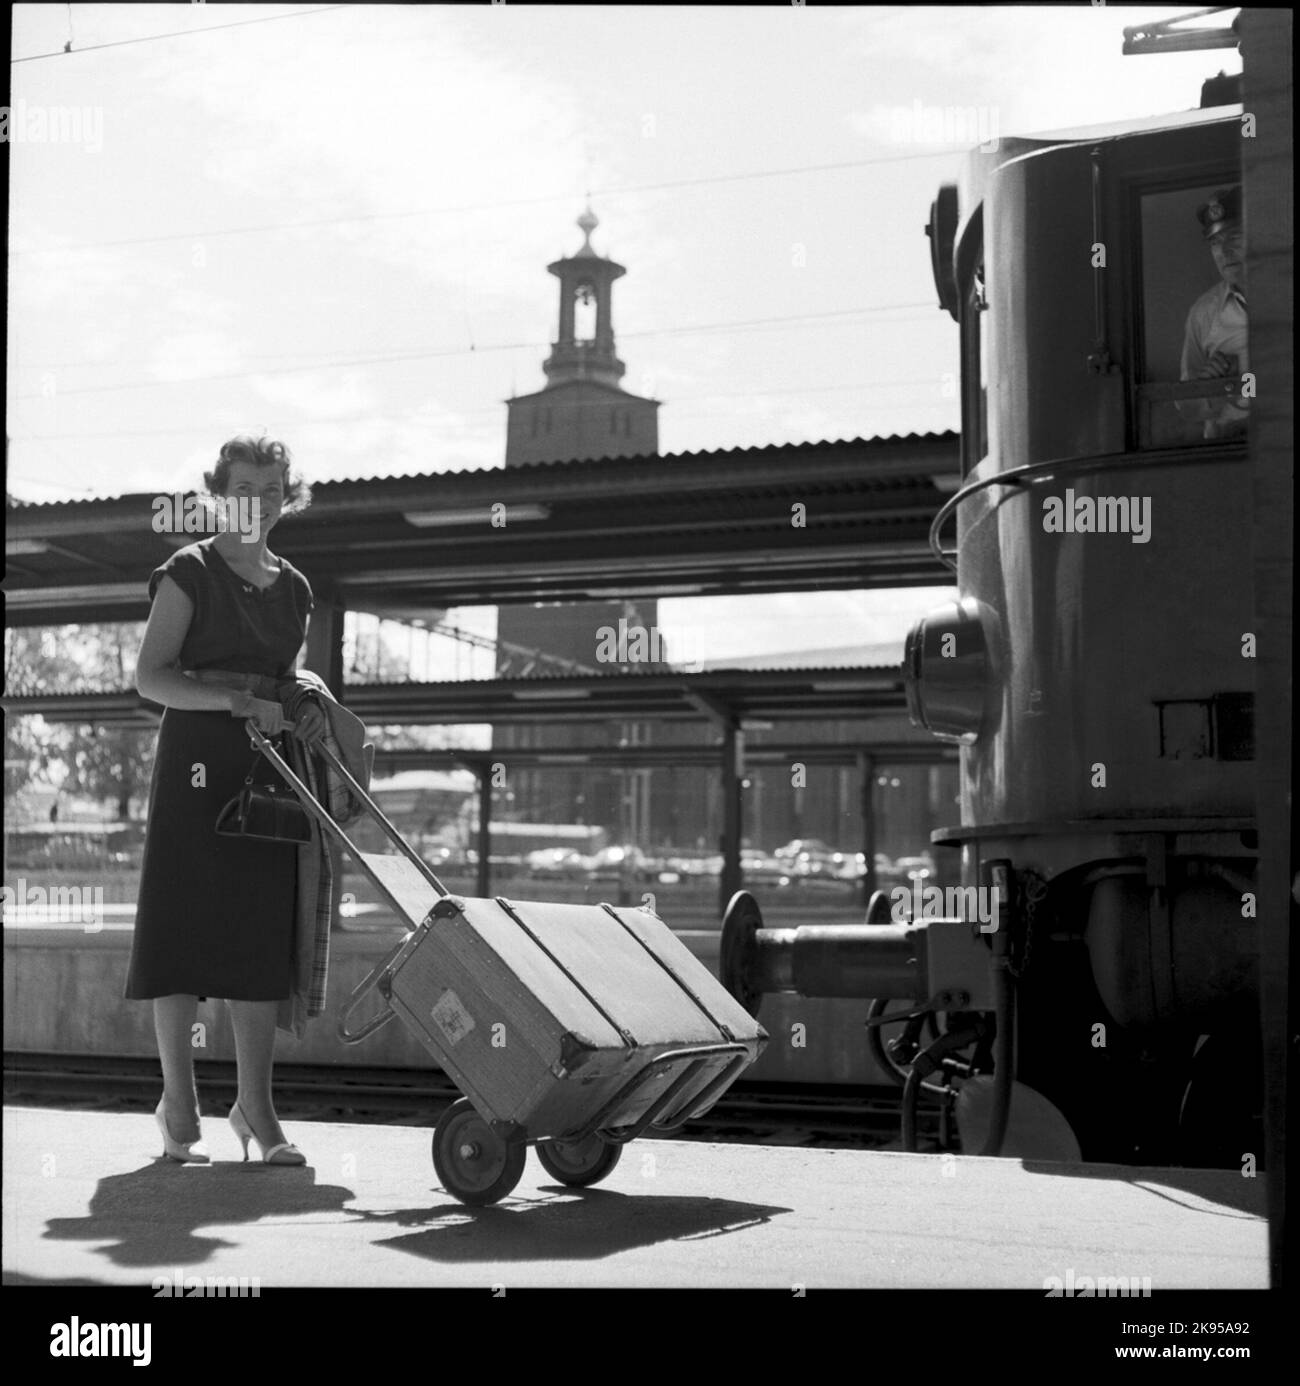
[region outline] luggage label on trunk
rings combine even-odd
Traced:
[[[449,1044],[453,1046],[462,1040],[475,1026],[474,1020],[453,990],[447,989],[439,998],[430,1011],[431,1018],[437,1025]]]

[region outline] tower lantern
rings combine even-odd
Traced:
[[[612,283],[626,273],[625,267],[596,253],[589,237],[600,222],[589,206],[576,221],[584,233],[584,244],[570,257],[562,258],[548,265],[548,271],[560,280],[560,306],[557,338],[543,367],[549,382],[554,385],[585,379],[617,387],[626,367],[615,354],[612,320]]]

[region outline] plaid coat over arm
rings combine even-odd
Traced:
[[[298,847],[297,876],[297,904],[292,961],[293,974],[291,994],[277,1009],[277,1027],[302,1038],[307,1020],[319,1016],[325,1010],[334,894],[333,867],[325,835],[313,817],[311,841]],[[325,742],[362,787],[368,791],[375,747],[365,742],[365,724],[337,701],[321,677],[307,670],[297,670],[293,684],[282,696],[282,703],[291,721],[308,700],[321,708],[326,716]],[[308,751],[296,738],[289,738],[290,765],[338,825],[345,826],[362,814],[364,807],[338,773]]]

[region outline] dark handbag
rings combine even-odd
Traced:
[[[255,755],[241,791],[227,802],[218,815],[214,830],[221,835],[300,845],[311,841],[311,817],[293,792],[282,783],[257,784],[252,781],[260,756],[260,752]]]

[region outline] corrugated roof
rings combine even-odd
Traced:
[[[788,675],[793,682],[808,677],[865,672],[879,673],[897,670],[901,667],[903,646],[901,641],[893,644],[852,648],[845,651],[827,650],[827,662],[816,662],[817,651],[802,651],[738,657],[692,664],[684,662],[611,664],[578,672],[552,668],[539,668],[521,676],[493,674],[462,681],[468,684],[508,683],[511,687],[547,683],[580,683],[668,677],[674,680],[689,680],[703,675],[724,676],[730,673]],[[382,679],[349,683],[348,687],[381,688],[406,688],[422,686],[412,679]],[[811,658],[813,663],[787,662]]]
[[[721,459],[745,459],[853,448],[883,448],[901,445],[955,446],[960,436],[955,431],[941,432],[791,443],[773,443],[760,446],[587,459],[530,462],[504,467],[481,467],[439,471],[361,476],[326,480],[307,478],[316,496],[334,489],[378,482],[417,482],[438,479],[457,480],[503,472],[581,473],[586,470],[624,468],[630,470],[652,463],[663,465],[701,463]],[[161,493],[150,491],[99,495],[59,501],[27,501],[6,495],[6,508],[52,509],[59,506],[66,509],[118,500],[136,499]]]
[[[655,453],[587,459],[527,462],[499,468],[472,468],[433,472],[409,473],[337,479],[312,483],[314,491],[334,486],[353,485],[367,481],[417,481],[436,477],[459,478],[498,471],[518,472],[527,470],[572,471],[599,467],[604,468],[650,462],[667,463],[761,456],[855,447],[957,443],[960,435],[954,431],[877,437],[827,440],[671,453]]]
[[[700,661],[700,670],[707,672],[721,672],[737,670],[799,674],[815,670],[840,669],[886,669],[901,666],[905,642],[900,641],[879,644],[830,647]]]

